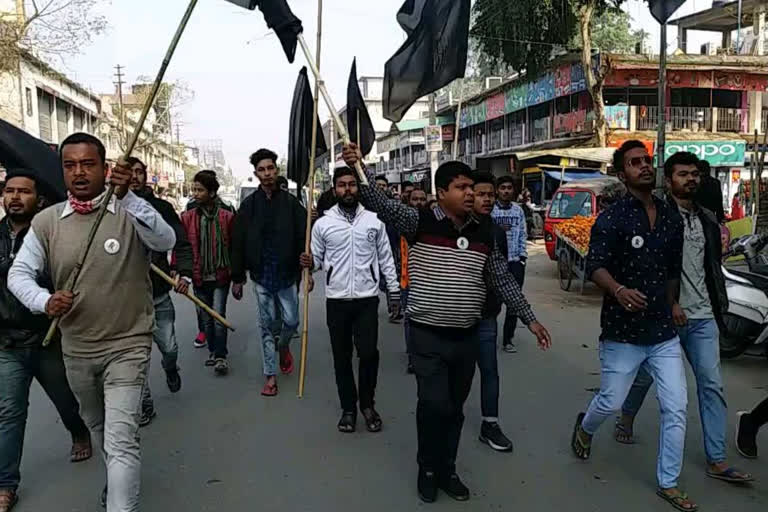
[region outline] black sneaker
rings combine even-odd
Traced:
[[[469,500],[469,490],[461,481],[457,474],[454,473],[446,478],[440,479],[439,488],[441,489],[452,498],[458,501],[465,501]]]
[[[481,432],[479,438],[480,441],[486,444],[496,451],[505,452],[509,452],[513,450],[513,442],[505,436],[497,422],[491,422],[483,421],[481,427]]]
[[[166,372],[166,380],[169,390],[173,393],[177,393],[181,388],[182,383],[178,368],[171,370]]]
[[[758,429],[755,428],[751,416],[748,412],[743,411],[738,413],[738,418],[736,440],[736,448],[743,457],[752,459],[757,458],[758,454],[756,439]]]
[[[421,500],[426,503],[432,503],[436,501],[438,488],[436,472],[424,470],[420,468],[418,475],[418,493]]]
[[[142,409],[141,415],[139,421],[139,427],[144,427],[150,424],[156,415],[156,412],[153,407],[147,407]]]
[[[102,508],[106,508],[107,502],[107,497],[108,489],[107,491],[107,486],[105,483],[105,485],[102,492],[100,496],[100,504]]]
[[[511,342],[503,344],[503,348],[504,352],[509,353],[516,353],[517,349],[514,343]]]

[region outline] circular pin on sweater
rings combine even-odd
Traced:
[[[462,250],[466,250],[469,246],[469,242],[467,238],[465,237],[459,237],[457,240],[457,247]]]
[[[634,236],[631,241],[633,248],[638,249],[642,248],[644,244],[644,240],[641,236],[637,235],[639,236]]]
[[[114,239],[107,239],[104,244],[104,249],[107,254],[113,255],[118,253],[120,249],[120,244],[118,240]]]

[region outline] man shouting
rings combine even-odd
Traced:
[[[60,143],[60,154],[69,199],[47,209],[35,217],[9,274],[7,287],[32,312],[60,318],[64,359],[67,377],[80,405],[80,411],[97,444],[104,452],[107,471],[108,496],[106,502],[108,512],[135,512],[139,510],[141,470],[138,424],[142,391],[148,369],[154,322],[149,251],[165,252],[172,249],[176,241],[173,230],[149,204],[129,191],[131,170],[120,165],[112,170],[111,182],[115,190],[81,271],[75,293],[66,289],[71,274],[78,263],[89,232],[107,192],[105,185],[107,169],[104,146],[96,137],[77,132]],[[37,283],[36,277],[46,269],[50,271],[55,290],[53,294]]]

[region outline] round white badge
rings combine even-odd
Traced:
[[[466,250],[469,246],[469,242],[467,238],[463,237],[461,237],[457,239],[457,247],[462,250]]]
[[[644,239],[640,236],[634,236],[631,241],[633,248],[638,249],[642,248],[644,244]]]
[[[114,239],[107,239],[104,244],[104,248],[105,252],[111,255],[117,254],[120,249],[120,244],[118,240]]]

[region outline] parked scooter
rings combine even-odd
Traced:
[[[723,315],[723,320],[720,326],[720,352],[722,358],[733,358],[740,355],[753,345],[761,345],[768,346],[768,258],[760,252],[768,245],[768,235],[759,235],[755,234],[739,238],[731,242],[724,259],[733,256],[743,255],[746,263],[746,268],[742,265],[722,266],[729,302],[728,312]]]

